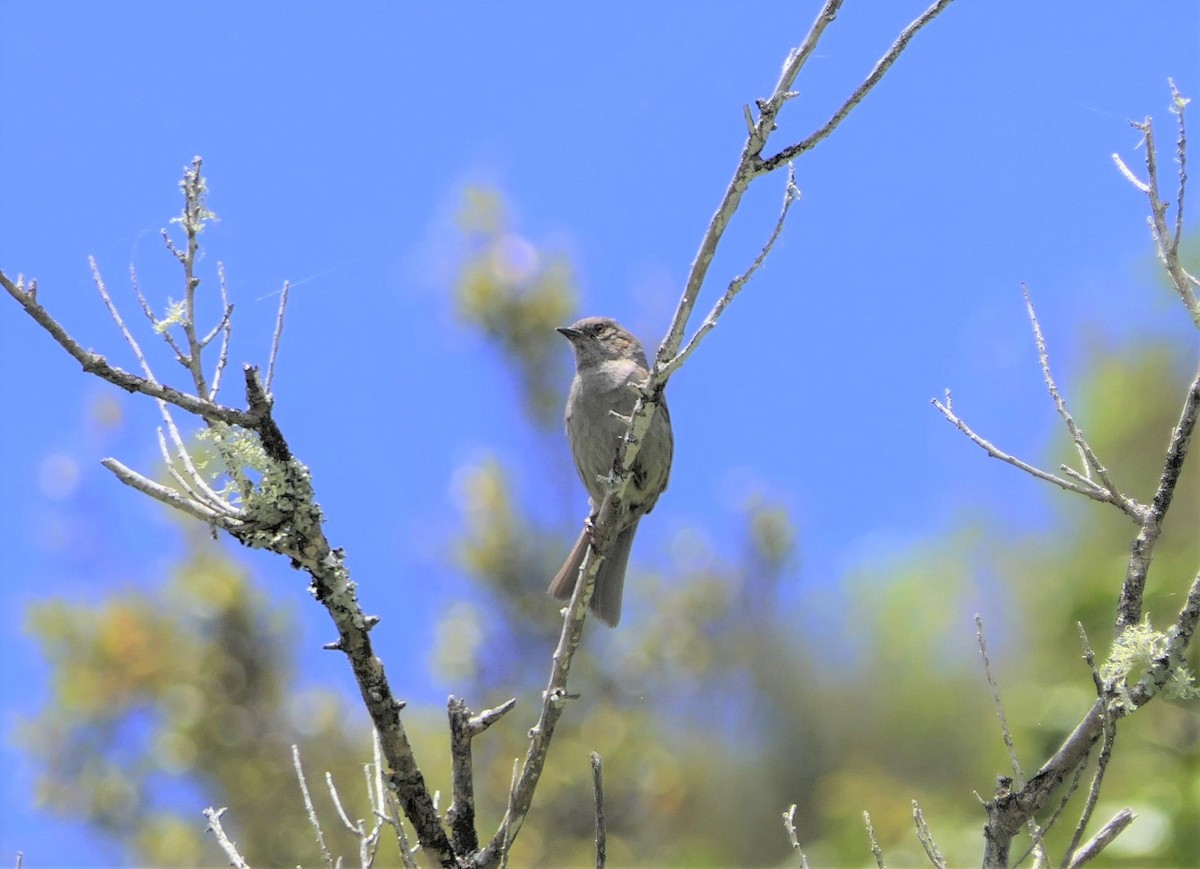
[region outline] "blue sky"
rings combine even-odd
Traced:
[[[787,50],[802,39],[817,3],[487,4],[75,4],[4,4],[5,63],[0,78],[0,269],[38,277],[42,302],[85,344],[131,365],[91,285],[86,256],[94,255],[130,321],[138,320],[125,276],[132,262],[152,299],[180,293],[157,232],[178,209],[177,178],[195,153],[204,156],[217,223],[206,234],[209,267],[224,262],[239,317],[233,361],[265,361],[279,285],[296,282],[276,387],[277,415],[295,452],[312,467],[333,542],[346,548],[368,610],[398,614],[375,637],[401,694],[439,702],[448,690],[423,668],[434,612],[467,589],[438,542],[459,526],[453,471],[490,451],[518,463],[531,447],[514,388],[490,347],[456,322],[449,293],[454,208],[469,183],[497,184],[511,200],[522,236],[568,254],[578,267],[586,312],[616,316],[654,345],[665,330],[701,234],[730,176],[744,136],[741,106],[769,93]],[[1057,494],[982,456],[928,406],[949,385],[964,417],[998,443],[1036,459],[1059,430],[1042,388],[1018,286],[1029,283],[1065,390],[1078,382],[1086,343],[1189,335],[1186,319],[1154,282],[1143,200],[1112,168],[1114,150],[1140,167],[1139,136],[1126,121],[1153,114],[1163,143],[1173,141],[1167,78],[1200,97],[1200,6],[1193,4],[959,2],[917,38],[885,80],[826,143],[796,164],[800,199],[772,258],[669,388],[678,445],[671,488],[639,535],[636,558],[663,564],[673,531],[698,524],[724,547],[744,493],[761,488],[793,509],[804,555],[793,586],[798,600],[978,509],[1035,529]],[[0,457],[6,470],[0,521],[7,561],[0,603],[6,674],[0,698],[0,765],[17,773],[0,786],[0,859],[24,848],[28,866],[120,860],[81,829],[43,817],[31,805],[32,770],[11,745],[12,725],[45,697],[45,668],[20,626],[25,603],[51,593],[96,600],[116,585],[154,583],[179,551],[158,508],[122,488],[97,462],[107,454],[144,468],[156,462],[154,407],[87,377],[13,304],[0,299]],[[923,4],[849,2],[806,67],[772,144],[781,148],[821,124]],[[279,560],[239,552],[298,618],[304,677],[352,691],[344,663],[317,649],[330,630],[297,575]],[[783,175],[756,182],[718,255],[700,312],[753,255],[775,219]],[[583,510],[565,446],[560,480],[518,479],[524,497],[543,495],[569,527]],[[86,410],[106,395],[125,413],[119,430],[97,433]],[[93,532],[95,513],[112,518],[109,539]]]

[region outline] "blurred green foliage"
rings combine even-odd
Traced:
[[[747,501],[739,526],[719,531],[741,554],[722,561],[699,528],[681,530],[671,548],[675,561],[659,573],[632,567],[626,622],[617,632],[590,630],[572,672],[576,699],[561,722],[530,818],[521,831],[511,865],[592,865],[593,823],[589,752],[604,756],[609,865],[677,866],[784,865],[791,861],[780,813],[796,802],[798,834],[813,867],[869,863],[862,811],[868,810],[890,866],[924,864],[911,819],[916,799],[952,866],[978,861],[984,817],[975,794],[987,795],[1009,767],[972,637],[971,616],[980,599],[1001,602],[987,620],[992,659],[1025,771],[1035,770],[1087,710],[1093,698],[1092,678],[1081,660],[1076,621],[1084,625],[1099,655],[1106,650],[1133,527],[1114,510],[1053,492],[1054,522],[1039,535],[1019,535],[981,512],[938,539],[913,541],[909,549],[845,578],[846,620],[814,630],[804,626],[804,599],[787,592],[801,571],[801,533],[782,506],[763,494]],[[291,691],[286,623],[223,551],[198,541],[160,594],[125,592],[93,607],[49,599],[29,614],[56,674],[53,697],[25,737],[46,765],[41,798],[61,812],[86,819],[126,844],[140,863],[202,865],[221,861],[196,818],[202,804],[229,805],[225,820],[251,861],[275,866],[317,860],[291,767],[289,744],[300,742],[310,777],[334,769],[347,802],[363,806],[361,764],[368,756],[365,717],[343,697]],[[513,492],[512,470],[491,456],[459,472],[464,519],[451,551],[479,594],[453,604],[439,626],[435,665],[476,710],[519,695],[523,705],[475,743],[480,824],[486,835],[502,816],[514,758],[525,754],[524,726],[548,668],[558,625],[548,617],[543,587],[569,546],[568,529],[541,527]],[[523,385],[532,426],[556,426],[570,367],[553,327],[571,320],[577,297],[567,263],[547,257],[516,235],[500,194],[474,188],[460,212],[467,249],[454,290],[461,317],[492,340]],[[1129,804],[1140,817],[1097,865],[1192,865],[1200,851],[1200,718],[1195,705],[1158,700],[1121,725],[1097,820]],[[1187,372],[1173,347],[1091,351],[1073,410],[1120,484],[1142,500],[1151,493]],[[1187,468],[1155,560],[1145,604],[1155,626],[1169,625],[1200,558],[1200,471]],[[431,786],[447,791],[443,710],[410,707],[405,714]],[[333,848],[348,856],[356,851],[318,798]],[[181,814],[164,777],[204,795]],[[821,637],[851,636],[856,654],[830,653]],[[1069,834],[1078,798],[1050,837],[1059,849]]]
[[[278,823],[283,806],[301,821],[303,808],[289,746],[299,741],[310,770],[340,769],[342,799],[352,806],[366,804],[363,775],[349,759],[371,757],[362,713],[350,721],[343,700],[330,692],[291,692],[287,618],[255,590],[248,574],[209,540],[204,529],[189,525],[190,553],[157,592],[129,589],[96,604],[51,598],[30,608],[27,628],[39,640],[54,672],[52,698],[39,718],[23,727],[22,738],[45,765],[37,797],[59,812],[85,819],[127,846],[140,863],[155,865],[212,865],[223,861],[198,812],[208,804],[228,805],[227,823],[252,864],[311,863],[317,855],[312,833],[299,823]],[[195,800],[186,814],[175,811],[181,793]],[[347,850],[351,840],[335,828],[331,834]]]

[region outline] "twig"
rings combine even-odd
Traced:
[[[221,815],[226,811],[225,807],[217,809],[209,807],[204,810],[204,814],[208,820],[207,830],[213,833],[219,845],[228,858],[230,865],[238,869],[250,869],[250,865],[238,852],[236,846],[227,836],[220,822]]]
[[[1126,627],[1137,624],[1141,620],[1142,603],[1146,579],[1157,541],[1187,455],[1200,413],[1200,368],[1199,366],[1186,394],[1180,416],[1171,436],[1158,486],[1143,521],[1142,526],[1132,545],[1125,579],[1122,587],[1115,626],[1118,637]]]
[[[1145,182],[1139,180],[1117,154],[1112,155],[1117,168],[1125,178],[1147,197],[1151,212],[1148,220],[1157,255],[1173,287],[1183,302],[1195,325],[1200,329],[1200,302],[1192,288],[1200,285],[1182,266],[1179,256],[1179,243],[1181,238],[1184,194],[1186,189],[1186,132],[1184,124],[1184,109],[1189,100],[1181,95],[1170,81],[1173,101],[1172,108],[1178,119],[1177,159],[1179,184],[1176,203],[1175,232],[1169,229],[1166,220],[1167,203],[1161,199],[1153,124],[1149,117],[1141,122],[1130,122],[1133,127],[1143,133],[1146,156],[1147,178]]]
[[[912,800],[913,816],[917,837],[932,865],[938,869],[947,869],[947,864],[944,857],[933,838],[930,830],[918,803]]]
[[[1071,777],[1062,788],[1058,803],[1048,819],[1039,827],[1042,838],[1056,825],[1077,790],[1083,775],[1086,771],[1087,762],[1090,757],[1090,750],[1077,765]],[[1013,865],[1018,865],[1037,848],[1041,856],[1044,843],[1041,839],[1031,841],[1029,846],[1019,859]]]
[[[1064,858],[1061,865],[1065,869],[1074,863],[1073,857],[1098,801],[1102,784],[1111,756],[1116,733],[1116,716],[1107,713],[1104,717],[1104,731],[1102,745],[1097,765],[1081,815],[1064,854]]]
[[[875,862],[878,869],[886,869],[882,850],[877,841],[869,812],[863,811],[863,817],[869,840],[870,846]]]
[[[1176,147],[1176,158],[1178,169],[1178,186],[1176,204],[1175,226],[1168,249],[1168,255],[1178,262],[1178,253],[1183,231],[1184,204],[1187,181],[1187,145],[1184,110],[1189,101],[1181,95],[1172,79],[1168,77],[1168,83],[1172,93],[1172,104],[1171,111],[1176,115],[1178,132]]]
[[[447,821],[451,829],[451,841],[457,853],[464,854],[474,853],[478,848],[478,836],[475,825],[475,809],[473,783],[472,739],[483,732],[516,706],[515,698],[507,701],[499,706],[474,715],[461,698],[450,696],[448,703],[448,712],[450,731],[452,767],[452,802],[447,812]]]
[[[177,361],[186,366],[186,354],[175,341],[169,330],[157,317],[142,293],[137,275],[136,268],[131,264],[130,269],[130,278],[136,297],[143,312],[155,330],[160,334],[176,355]]]
[[[511,845],[516,835],[515,831],[510,832],[511,819],[515,816],[514,805],[519,784],[519,774],[520,764],[519,759],[514,758],[507,809],[500,826],[499,836],[501,843],[498,854],[500,869],[507,869],[508,861]]]
[[[309,821],[315,831],[316,839],[322,854],[327,869],[334,869],[334,860],[328,849],[315,809],[313,805],[302,767],[298,746],[293,743],[292,749],[294,768],[296,772]]]
[[[1097,856],[1138,816],[1131,810],[1127,808],[1117,813],[1096,835],[1077,851],[1066,869],[1077,869]]]
[[[788,839],[793,851],[799,856],[799,869],[810,869],[806,856],[801,848],[795,824],[795,813],[797,808],[797,804],[792,804],[787,812],[783,812],[783,822]]]
[[[356,824],[350,820],[344,809],[331,772],[326,771],[325,776],[326,785],[334,805],[338,818],[342,821],[343,825],[349,832],[359,835],[364,833],[363,821],[359,820]]]
[[[606,861],[606,827],[604,811],[601,756],[596,752],[591,752],[590,759],[593,777],[594,807],[595,817],[596,869],[604,869]]]
[[[944,402],[931,398],[931,403],[947,420],[991,457],[1013,466],[1036,478],[1053,484],[1067,491],[1074,492],[1100,502],[1114,504],[1126,512],[1127,506],[1118,500],[1114,500],[1113,495],[1095,484],[1085,480],[1068,480],[1037,468],[1005,452],[978,434],[963,420],[954,413],[950,390],[946,390]],[[1130,506],[1137,502],[1129,501]]]
[[[761,266],[772,249],[782,230],[790,207],[800,194],[795,182],[795,167],[790,164],[783,203],[773,229],[764,245],[747,270],[733,279],[682,351],[669,362],[665,368],[668,374],[678,369],[694,351],[703,337],[715,327],[719,318],[727,306]]]
[[[233,305],[229,302],[226,279],[223,263],[218,262],[217,266],[220,291],[224,313],[222,320],[223,325],[221,345],[219,349],[218,360],[214,372],[212,386],[208,397],[215,402],[219,391],[222,375],[227,363],[232,331],[232,319]]]
[[[932,403],[944,417],[990,456],[1013,466],[1039,479],[1100,502],[1114,505],[1140,525],[1145,519],[1148,509],[1119,491],[1068,410],[1051,373],[1046,343],[1026,285],[1021,286],[1027,312],[1034,334],[1039,363],[1049,394],[1066,426],[1083,464],[1084,473],[1077,472],[1064,464],[1060,467],[1070,480],[1037,468],[1003,451],[976,433],[961,419],[953,413],[950,390],[946,390],[944,404],[933,398]],[[1099,483],[1092,479],[1093,474],[1099,479]]]
[[[0,284],[51,337],[82,365],[83,369],[129,392],[137,392],[158,398],[207,420],[219,420],[232,425],[254,428],[257,421],[254,416],[243,411],[220,405],[207,399],[183,393],[173,388],[136,375],[108,363],[104,357],[85,349],[68,334],[65,330],[38,302],[35,293],[23,290],[0,271]]]
[[[760,112],[759,120],[748,133],[739,163],[716,211],[710,221],[693,262],[673,321],[658,351],[650,388],[660,389],[669,375],[662,371],[679,352],[685,329],[724,231],[753,178],[778,169],[828,136],[863,99],[900,55],[916,32],[931,21],[949,4],[950,0],[939,0],[905,28],[868,76],[822,128],[799,144],[785,149],[767,160],[761,159],[761,153],[775,126],[775,120],[783,105],[795,95],[792,86],[805,63],[815,50],[827,26],[834,22],[843,0],[826,0],[800,46],[790,53],[771,96],[757,102]]]
[[[905,28],[890,48],[880,59],[865,79],[836,111],[826,124],[802,141],[785,149],[762,163],[762,171],[772,171],[812,148],[831,133],[864,98],[883,77],[919,30],[929,23],[947,7],[952,0],[938,0]]]
[[[110,297],[94,257],[89,257],[89,264],[94,282],[97,287],[100,296],[115,324],[132,350],[147,381],[157,385],[157,381],[137,341],[125,324],[118,310]]]
[[[1000,695],[998,684],[992,672],[984,634],[982,615],[976,614],[975,621],[977,632],[977,641],[988,684],[991,689],[996,714],[1001,728],[1003,740],[1009,755],[1010,761],[1018,788],[1024,784],[1024,778],[1011,731],[1007,723],[1006,717]]]
[[[100,464],[115,474],[120,481],[167,505],[186,513],[208,524],[214,524],[231,531],[237,529],[241,523],[234,519],[219,514],[208,507],[181,494],[175,489],[161,485],[128,468],[116,459],[106,458]]]
[[[1123,505],[1128,499],[1119,493],[1109,476],[1107,470],[1083,435],[1063,400],[1051,373],[1046,342],[1042,331],[1026,284],[1022,283],[1021,288],[1030,322],[1034,332],[1039,362],[1048,391],[1060,416],[1063,420],[1082,459],[1087,481],[1092,482],[1091,477],[1093,473],[1098,477],[1104,490],[1114,496],[1115,500],[1127,514],[1132,512]],[[1137,519],[1136,512],[1131,514]]]
[[[265,384],[265,388],[269,394],[272,385],[275,366],[284,325],[284,319],[290,288],[290,282],[285,281],[282,290],[272,342]]]
[[[213,217],[206,207],[206,181],[201,171],[202,159],[196,155],[189,170],[185,169],[182,187],[184,198],[184,209],[178,221],[183,227],[187,243],[185,252],[178,252],[168,243],[168,248],[176,253],[184,269],[185,283],[184,316],[181,324],[188,346],[187,362],[198,395],[209,395],[201,360],[201,351],[204,345],[197,337],[195,295],[201,281],[195,273],[195,262],[199,247],[198,239],[206,221]]]

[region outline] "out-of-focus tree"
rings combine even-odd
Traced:
[[[768,865],[788,856],[779,812],[796,802],[798,831],[813,866],[862,863],[868,850],[860,812],[870,811],[877,837],[894,866],[922,861],[912,830],[912,800],[919,801],[952,864],[977,860],[982,815],[972,791],[985,792],[1007,764],[987,686],[972,647],[971,604],[985,588],[1005,604],[1002,618],[989,623],[1006,706],[1021,756],[1033,764],[1053,749],[1093,699],[1090,675],[1080,660],[1075,621],[1082,621],[1101,652],[1127,553],[1128,528],[1114,514],[1060,495],[1050,529],[1021,540],[983,511],[940,539],[915,541],[891,560],[847,578],[847,616],[822,631],[854,633],[857,653],[848,661],[830,654],[818,633],[798,629],[804,598],[782,593],[802,573],[800,533],[784,509],[766,494],[748,500],[740,526],[719,533],[742,544],[738,559],[712,557],[704,528],[680,530],[673,563],[654,573],[633,565],[626,621],[618,632],[596,632],[575,659],[575,687],[531,814],[511,856],[516,865],[590,865],[594,858],[589,752],[604,756],[610,865]],[[291,766],[289,744],[299,741],[311,779],[333,769],[347,801],[361,804],[367,721],[348,717],[339,699],[318,692],[292,697],[285,622],[221,548],[197,535],[186,560],[158,593],[128,591],[92,607],[51,600],[36,606],[29,619],[55,669],[55,692],[26,737],[45,762],[43,800],[112,834],[143,862],[184,865],[217,861],[191,811],[177,812],[172,784],[230,808],[226,818],[246,856],[264,864],[312,862],[316,856]],[[453,604],[440,623],[436,665],[460,694],[481,707],[535,691],[557,630],[544,589],[578,527],[545,527],[510,483],[520,469],[491,457],[458,472],[464,522],[449,551],[479,594]],[[529,425],[547,437],[556,431],[569,370],[553,327],[571,320],[577,299],[569,266],[519,237],[497,191],[471,190],[461,216],[466,251],[454,290],[461,317],[493,339],[523,390]],[[1198,850],[1197,770],[1200,722],[1194,707],[1159,702],[1124,726],[1109,781],[1109,798],[1130,803],[1151,823],[1110,852],[1154,865],[1186,864]],[[1093,442],[1136,495],[1153,484],[1164,438],[1176,414],[1178,362],[1170,348],[1129,348],[1119,353],[1092,350],[1078,412]],[[1153,617],[1179,606],[1168,578],[1194,570],[1200,514],[1200,475],[1192,469],[1180,483],[1146,603]],[[508,720],[474,743],[482,826],[499,819],[525,735]],[[444,757],[443,710],[408,709],[420,755]],[[325,829],[335,850],[353,854],[353,846],[332,822]]]
[[[38,799],[57,812],[89,822],[124,845],[140,864],[169,866],[213,865],[224,860],[211,835],[206,836],[197,801],[228,806],[227,826],[236,833],[248,861],[263,865],[310,863],[319,857],[304,810],[289,746],[301,743],[318,807],[333,814],[327,789],[316,786],[325,770],[334,770],[341,797],[350,812],[366,807],[362,761],[371,757],[366,717],[330,691],[296,691],[292,683],[289,619],[283,611],[270,605],[245,570],[200,527],[190,524],[180,532],[189,540],[188,553],[157,590],[130,588],[93,603],[51,598],[30,607],[27,624],[53,668],[53,690],[43,713],[22,728],[22,739],[43,763]],[[339,825],[328,824],[327,836],[343,852],[358,849]]]

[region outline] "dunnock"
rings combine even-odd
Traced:
[[[636,338],[611,318],[589,317],[557,330],[571,341],[577,366],[565,409],[566,431],[578,473],[589,495],[592,521],[596,516],[605,496],[605,483],[600,479],[608,476],[637,398],[635,386],[643,384],[649,376],[646,354]],[[626,491],[617,536],[600,568],[590,606],[597,616],[610,626],[616,626],[620,618],[624,579],[631,547],[640,517],[650,512],[667,484],[673,453],[673,436],[665,400],[655,414],[634,462],[632,480]],[[549,588],[550,595],[563,600],[571,598],[590,540],[589,528],[585,528]]]

